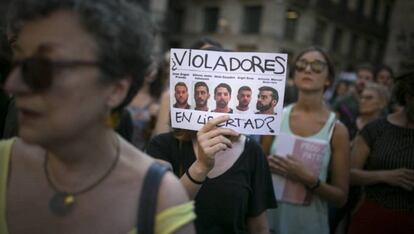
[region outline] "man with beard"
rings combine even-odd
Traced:
[[[209,91],[209,89],[206,83],[204,82],[197,82],[194,87],[194,97],[196,105],[194,109],[197,110],[204,111],[208,111],[208,108],[207,103],[210,96]]]
[[[274,108],[277,104],[279,99],[278,92],[273,88],[268,86],[264,86],[259,88],[259,92],[258,99],[256,105],[256,109],[259,111],[255,114],[268,114],[275,115],[278,114],[274,112]]]
[[[250,109],[249,110],[249,106],[251,99],[252,91],[250,87],[246,86],[243,86],[239,88],[237,98],[239,102],[238,106],[236,106],[235,113],[242,114],[248,113],[252,113]]]
[[[229,102],[231,98],[231,88],[228,84],[222,83],[220,83],[214,90],[214,99],[216,102],[216,109],[212,110],[212,112],[231,113],[233,113],[233,109],[229,108],[228,105]]]
[[[186,84],[183,82],[178,82],[175,86],[175,96],[176,102],[173,106],[174,108],[189,109],[190,109],[190,105],[187,103],[188,99],[188,90]]]

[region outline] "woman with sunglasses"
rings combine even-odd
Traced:
[[[182,185],[174,175],[155,163],[153,159],[134,147],[113,131],[113,121],[108,120],[130,101],[140,86],[150,58],[152,37],[150,20],[142,9],[128,1],[118,0],[45,0],[39,1],[15,0],[10,10],[10,29],[16,36],[16,42],[12,45],[14,53],[14,66],[5,84],[5,90],[14,95],[18,112],[19,128],[19,138],[0,143],[0,233],[137,233],[194,233],[192,221],[195,217],[192,206]]]
[[[394,93],[397,100],[403,109],[398,112],[390,114],[385,118],[378,119],[366,125],[354,140],[351,157],[351,184],[355,185],[364,186],[365,197],[361,205],[352,218],[349,233],[353,234],[364,233],[388,233],[403,234],[414,233],[414,70],[395,79]]]
[[[284,109],[282,117],[281,133],[317,140],[325,142],[327,148],[323,156],[321,169],[319,175],[313,175],[312,171],[301,161],[290,155],[283,157],[276,154],[278,137],[274,142],[271,150],[272,154],[268,158],[269,165],[272,173],[301,184],[313,195],[309,205],[301,205],[284,202],[278,202],[278,208],[269,212],[269,224],[274,233],[316,233],[325,234],[329,233],[328,214],[328,202],[340,207],[344,205],[347,199],[349,176],[349,145],[348,134],[345,126],[336,121],[334,113],[329,110],[323,99],[323,94],[326,89],[334,81],[334,67],[329,57],[321,48],[311,47],[299,53],[294,63],[293,74],[295,84],[299,92],[298,101]],[[331,179],[327,182],[328,171]]]

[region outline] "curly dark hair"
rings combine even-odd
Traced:
[[[144,75],[151,61],[151,57],[153,42],[154,28],[146,12],[137,5],[125,0],[18,0],[14,0],[9,7],[8,24],[9,32],[18,37],[19,32],[26,22],[32,21],[41,18],[46,17],[52,13],[61,10],[65,10],[73,12],[78,16],[81,24],[84,28],[95,40],[98,46],[97,59],[100,65],[101,77],[102,81],[113,81],[119,79],[132,78],[131,86],[125,99],[114,111],[118,111],[128,104],[142,85]]]

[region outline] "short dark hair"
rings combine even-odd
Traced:
[[[272,93],[272,97],[274,101],[275,99],[278,103],[279,99],[279,96],[277,90],[271,87],[267,86],[263,86],[259,88],[259,91],[271,91]]]
[[[226,88],[231,96],[231,92],[232,92],[231,88],[228,84],[224,83],[220,83],[219,86],[218,84],[214,90],[214,95],[216,95],[217,89],[220,87]]]
[[[151,61],[151,52],[152,54],[154,28],[147,13],[138,5],[126,0],[20,0],[14,0],[10,6],[8,12],[8,31],[14,35],[18,35],[25,23],[41,18],[47,17],[54,12],[61,10],[65,10],[76,13],[83,28],[87,32],[95,39],[98,48],[97,53],[97,59],[100,65],[101,79],[104,81],[111,81],[128,78],[132,78],[130,87],[127,96],[119,106],[113,110],[119,111],[128,104],[136,94],[142,84],[145,72]]]
[[[187,89],[185,90],[188,90],[187,85],[183,82],[180,82],[176,83],[176,84],[174,88],[175,90],[177,86],[183,86]]]
[[[296,57],[293,63],[293,68],[294,74],[296,71],[295,67],[298,60],[305,54],[309,52],[315,51],[320,53],[324,58],[326,61],[328,69],[328,80],[330,81],[330,85],[334,85],[333,84],[335,80],[335,69],[334,64],[332,60],[328,54],[323,48],[316,46],[311,46],[299,52]],[[325,89],[328,88],[327,86]]]
[[[374,74],[374,68],[370,63],[366,62],[362,63],[357,65],[355,70],[357,74],[360,70],[367,70],[371,72],[373,76]]]
[[[196,89],[196,88],[201,86],[202,87],[206,87],[207,91],[208,92],[209,92],[209,88],[205,82],[201,81],[196,83],[195,84],[194,89]]]
[[[381,64],[380,67],[379,65],[375,72],[374,80],[377,81],[377,77],[380,72],[384,70],[389,72],[391,76],[391,79],[393,79],[394,74],[393,69],[389,66],[385,64]]]
[[[407,105],[406,104],[406,95],[413,96],[414,96],[414,70],[403,74],[395,78],[394,93],[395,96],[399,104],[403,106]]]
[[[239,88],[238,93],[240,93],[242,91],[252,91],[250,87],[246,86],[243,86]]]

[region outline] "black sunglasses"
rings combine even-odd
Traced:
[[[297,61],[295,65],[295,69],[300,72],[304,71],[307,67],[309,64],[310,66],[312,71],[316,73],[320,73],[323,72],[327,65],[325,62],[319,60],[315,60],[311,62],[310,62],[306,60],[302,59],[298,61]]]
[[[23,81],[34,91],[42,91],[48,89],[52,84],[55,73],[58,69],[68,68],[72,67],[81,66],[99,66],[99,63],[94,61],[82,61],[78,60],[60,61],[53,61],[47,57],[35,56],[37,57],[32,57],[19,61],[13,63],[13,69],[20,66]]]

